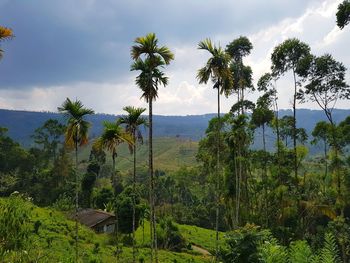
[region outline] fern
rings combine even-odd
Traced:
[[[288,255],[286,250],[285,247],[278,245],[276,240],[274,239],[273,239],[269,242],[265,242],[260,245],[259,250],[259,251],[261,262],[268,263],[285,263],[287,260]]]
[[[336,241],[334,237],[331,233],[326,233],[325,238],[324,246],[320,252],[320,262],[325,263],[340,263],[341,261],[339,255],[339,251],[337,246]]]
[[[311,263],[312,256],[312,252],[311,249],[306,241],[297,241],[291,243],[289,251],[289,262],[292,263]]]

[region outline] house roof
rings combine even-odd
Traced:
[[[113,218],[115,218],[115,215],[112,213],[107,212],[100,210],[89,209],[85,209],[78,212],[78,221],[85,225],[89,227],[93,227],[98,224],[112,217]]]

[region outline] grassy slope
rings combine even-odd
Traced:
[[[198,142],[195,142],[188,139],[182,139],[171,137],[164,137],[160,138],[154,138],[153,146],[154,158],[154,168],[166,171],[173,171],[177,170],[179,166],[193,166],[196,162],[195,157],[198,147]],[[125,144],[121,144],[118,150],[118,156],[116,160],[117,169],[123,172],[125,172],[132,169],[132,165],[133,159],[131,154],[129,153],[128,148]],[[147,167],[148,161],[148,143],[146,140],[143,145],[138,145],[137,156],[138,167]],[[91,148],[91,143],[81,149],[79,158],[82,159],[88,160]],[[111,164],[110,152],[107,152],[107,160],[106,162]],[[173,160],[170,163],[169,160]]]
[[[209,251],[215,251],[215,231],[213,230],[201,228],[196,226],[184,225],[177,224],[178,227],[181,233],[185,238],[187,242],[195,245],[205,249]],[[150,227],[148,222],[145,222],[144,231],[144,243],[149,243],[150,239]],[[136,238],[140,244],[142,244],[143,238],[143,229],[141,225],[136,232]],[[223,236],[224,235],[221,231],[219,237],[221,240],[220,244],[222,244]]]
[[[37,234],[31,234],[29,247],[27,250],[31,258],[40,258],[39,262],[73,262],[74,258],[74,230],[75,222],[67,219],[67,216],[60,212],[52,209],[44,208],[39,208],[29,203],[31,207],[31,219],[32,223],[30,227],[34,230],[33,226],[36,221],[40,221],[41,225]],[[111,237],[102,233],[98,235],[88,228],[84,226],[79,226],[79,246],[81,262],[117,262],[114,253],[116,247],[111,244]],[[209,249],[213,248],[212,238],[214,235],[214,231],[199,228],[190,226],[183,226],[179,225],[180,229],[189,242],[197,244],[199,246]],[[190,251],[178,253],[163,250],[159,250],[159,262],[210,262],[210,257],[200,255],[196,252]],[[140,227],[137,232],[138,255],[137,258],[144,258],[149,263],[150,250],[142,246],[142,228]],[[123,247],[119,262],[131,262],[132,255],[132,251],[130,247]],[[149,243],[149,226],[146,222],[145,229],[145,244]],[[98,251],[94,249],[97,243],[100,245]],[[6,262],[11,262],[8,257],[2,260]],[[7,199],[0,199],[0,202],[5,202]]]

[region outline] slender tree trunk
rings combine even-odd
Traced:
[[[218,260],[219,244],[219,213],[220,197],[219,193],[220,175],[220,135],[221,125],[220,120],[221,122],[220,113],[220,88],[219,85],[217,89],[218,91],[217,95],[218,107],[218,113],[217,117],[218,117],[217,138],[217,155],[216,176],[216,185],[215,189],[216,195],[216,220],[215,224],[216,236],[216,241],[215,248],[216,246],[215,253],[215,262],[219,261]]]
[[[279,178],[279,183],[281,184],[282,182],[281,171],[280,158],[281,160],[280,142],[281,138],[280,140],[279,120],[279,110],[277,102],[277,94],[276,96],[277,91],[276,89],[275,98],[275,112],[276,124],[277,148],[277,162]],[[275,85],[276,87],[276,83],[275,81]]]
[[[75,194],[75,230],[76,234],[75,238],[76,262],[78,262],[79,255],[78,254],[78,210],[79,206],[78,193],[79,189],[78,184],[78,144],[77,138],[75,138],[75,161],[76,171]]]
[[[133,166],[133,206],[132,210],[133,208],[132,214],[133,212],[132,219],[132,230],[133,248],[133,263],[137,262],[136,261],[135,241],[135,210],[136,202],[135,198],[136,192],[136,142],[135,129],[133,132],[133,144],[134,142],[133,149],[133,157],[134,161]]]
[[[116,254],[116,262],[120,261],[119,260],[119,249],[120,251],[119,246],[119,223],[118,214],[118,210],[117,207],[115,211],[116,221],[116,245],[117,249]],[[115,198],[117,194],[116,188],[117,186],[116,179],[116,171],[115,166],[116,168],[115,159],[115,153],[113,150],[112,157],[112,167],[113,171],[112,178],[112,183],[114,188]]]
[[[239,221],[240,217],[240,209],[241,197],[242,179],[242,169],[241,165],[242,165],[241,161],[242,155],[240,147],[241,147],[239,144],[238,153],[238,177],[239,175],[238,180],[238,215],[237,217]]]
[[[324,143],[324,150],[325,166],[325,173],[323,182],[324,188],[324,194],[326,191],[326,179],[328,175],[328,161],[327,146],[327,142],[325,138]]]
[[[150,214],[151,220],[150,218],[151,238],[151,262],[153,262],[153,257],[155,258],[155,262],[158,263],[157,247],[156,226],[155,205],[155,199],[154,190],[155,184],[154,180],[153,163],[153,129],[152,102],[152,98],[150,98],[149,103],[149,166],[150,188]]]
[[[293,107],[293,141],[294,159],[294,173],[296,184],[297,192],[298,190],[298,171],[297,156],[297,152],[296,133],[296,108],[297,90],[297,85],[295,71],[293,68],[294,86]]]
[[[263,141],[264,159],[264,171],[263,178],[264,188],[264,192],[265,198],[264,196],[265,206],[265,217],[266,227],[268,227],[268,209],[267,192],[267,156],[266,147],[265,130],[265,125],[264,122],[262,126],[263,136]]]
[[[235,216],[236,226],[237,228],[239,225],[239,210],[240,206],[239,197],[239,182],[238,167],[237,156],[236,151],[234,155],[235,175],[235,184],[236,194],[236,207],[235,205],[236,211],[234,212],[236,212]],[[237,151],[237,150],[238,149],[234,150]]]

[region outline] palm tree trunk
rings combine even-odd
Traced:
[[[117,207],[115,211],[116,221],[116,245],[117,249],[116,254],[116,262],[120,261],[119,260],[119,227],[118,212]],[[112,185],[114,186],[115,196],[115,198],[117,193],[116,190],[117,183],[116,182],[115,159],[115,153],[113,150],[112,155],[112,165],[113,169],[112,180]]]
[[[221,122],[220,115],[220,89],[219,84],[217,88],[218,90],[217,96],[218,106],[218,117],[217,138],[217,155],[216,176],[216,190],[215,188],[216,194],[216,220],[215,224],[216,236],[216,242],[215,247],[216,245],[215,256],[215,262],[219,261],[218,260],[219,244],[219,206],[220,198],[219,194],[220,174],[220,133],[221,125],[220,120]]]
[[[76,137],[75,142],[75,158],[76,174],[75,197],[75,222],[76,220],[75,229],[76,234],[75,238],[76,248],[75,246],[76,258],[76,262],[78,262],[78,206],[79,208],[78,199],[78,189],[79,191],[78,184],[78,142]]]
[[[156,226],[155,210],[154,189],[154,183],[153,162],[153,129],[152,102],[152,98],[150,98],[149,103],[149,166],[150,188],[150,214],[151,242],[151,262],[153,262],[153,255],[156,263],[158,263],[157,247]]]
[[[136,261],[135,246],[135,207],[136,203],[135,199],[136,191],[136,146],[135,129],[133,132],[133,140],[134,146],[133,144],[133,149],[134,157],[133,155],[134,160],[133,169],[133,206],[132,225],[132,229],[133,247],[133,263],[137,262]]]

